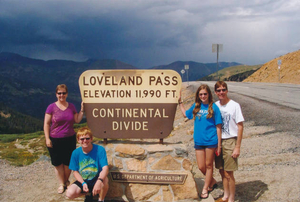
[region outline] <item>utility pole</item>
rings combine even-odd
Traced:
[[[217,76],[217,80],[220,80],[218,73],[219,66],[218,62],[219,58],[219,52],[222,52],[223,50],[223,44],[212,44],[212,52],[217,52],[217,73],[216,71]]]

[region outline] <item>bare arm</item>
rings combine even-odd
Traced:
[[[100,178],[104,180],[107,176],[109,172],[109,167],[108,166],[104,166],[102,169],[102,170],[99,175],[99,179]]]
[[[80,123],[83,117],[84,111],[83,102],[81,102],[81,109],[79,113],[74,114],[74,120],[76,123]]]
[[[45,115],[44,122],[44,128],[43,126],[45,136],[46,144],[47,147],[52,148],[52,143],[50,139],[50,127],[52,115],[46,113]]]
[[[76,180],[82,184],[84,181],[82,177],[78,171],[73,171],[73,174]],[[83,186],[83,190],[84,192],[88,192],[89,190],[87,184],[84,184]]]
[[[222,136],[222,124],[217,124],[219,125],[216,125],[217,130],[218,142],[217,153],[218,155],[216,156],[219,156],[221,152],[221,144],[222,138],[221,140]]]
[[[179,103],[179,106],[183,116],[186,118],[186,110],[182,102],[180,105]]]
[[[232,154],[232,157],[235,158],[239,157],[240,153],[240,149],[242,140],[243,130],[243,122],[240,122],[237,124],[238,128],[238,135],[236,145],[234,150]]]
[[[181,99],[181,92],[180,90],[178,101],[179,106],[183,116],[186,117],[186,110],[184,106],[183,101]]]
[[[101,180],[97,180],[97,181],[94,186],[93,190],[93,194],[94,196],[100,193],[104,185],[102,181]],[[109,168],[108,166],[104,166],[102,169],[102,170],[99,175],[99,179],[100,178],[105,182],[107,180],[107,176],[109,172]]]

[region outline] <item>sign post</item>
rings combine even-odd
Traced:
[[[183,80],[183,75],[185,72],[185,70],[183,69],[181,70],[182,78]]]
[[[106,139],[128,139],[132,138],[145,139],[160,139],[161,141],[171,133],[175,116],[181,84],[181,77],[176,71],[170,70],[89,70],[82,73],[79,79],[79,83],[81,95],[83,102],[88,125],[95,137]]]
[[[189,65],[187,63],[184,67],[184,68],[187,72],[187,80],[189,86],[189,80],[188,75]]]
[[[212,44],[212,52],[217,52],[217,69],[216,73],[217,77],[217,80],[220,80],[218,73],[219,65],[218,61],[219,57],[219,52],[222,52],[223,50],[223,44]]]
[[[278,81],[280,84],[280,70],[281,60],[279,60],[277,61],[278,67]]]

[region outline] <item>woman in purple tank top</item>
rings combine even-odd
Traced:
[[[64,192],[69,184],[69,177],[71,172],[69,168],[69,164],[72,152],[76,147],[76,137],[75,132],[73,127],[74,123],[78,123],[82,120],[83,116],[83,102],[81,105],[81,110],[78,114],[75,107],[72,103],[67,102],[66,99],[68,95],[68,90],[66,84],[59,84],[56,89],[56,93],[57,101],[49,105],[46,110],[44,121],[44,132],[46,141],[46,145],[50,154],[52,164],[55,168],[55,173],[58,179],[59,183],[58,193],[60,194]]]

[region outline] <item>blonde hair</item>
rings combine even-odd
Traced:
[[[94,138],[93,137],[91,130],[87,127],[84,127],[80,128],[77,132],[77,136],[76,134],[77,139],[78,139],[83,136],[88,135],[89,135],[90,138]]]
[[[56,93],[59,91],[57,90],[64,89],[66,90],[66,93],[68,93],[68,89],[66,85],[64,84],[59,84],[56,88]]]
[[[193,114],[194,120],[197,114],[200,110],[202,101],[201,100],[199,96],[199,92],[202,90],[206,90],[208,94],[209,98],[208,97],[209,104],[208,113],[206,118],[212,118],[213,114],[213,107],[212,109],[213,104],[213,100],[211,91],[209,87],[207,87],[209,86],[204,84],[200,86],[197,90],[195,96],[195,107],[193,111]]]

